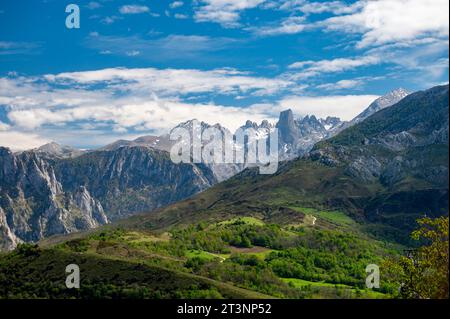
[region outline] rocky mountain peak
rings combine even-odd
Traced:
[[[263,120],[261,123],[260,128],[269,129],[270,129],[274,126],[267,120]]]
[[[63,145],[61,145],[55,142],[52,142],[45,144],[34,150],[37,152],[45,155],[64,158],[68,158],[78,156],[80,155],[84,152],[82,151],[69,146]]]
[[[316,127],[320,125],[321,125],[320,121],[317,119],[315,115],[308,115],[303,118],[304,119],[299,120],[299,124],[302,125],[307,125],[311,126]]]
[[[200,123],[200,126],[203,131],[205,129],[212,126],[202,121],[198,121],[197,119],[193,119],[184,122],[177,125],[174,129],[179,128],[184,128],[190,131],[193,127],[195,122]]]
[[[341,122],[340,118],[336,117],[334,117],[328,116],[324,121],[323,119],[323,123],[329,125],[335,125]]]
[[[257,123],[250,120],[247,120],[245,124],[239,128],[246,130],[245,129],[251,128],[258,131],[260,130],[266,132],[271,130],[274,126],[267,120],[263,120],[259,126]]]
[[[11,150],[8,148],[1,146],[0,147],[0,156],[4,156],[12,154]]]
[[[398,88],[384,95],[377,99],[372,103],[365,110],[352,120],[353,125],[362,121],[373,114],[383,109],[391,106],[399,102],[405,97],[410,94],[408,91],[402,88]]]
[[[288,109],[280,113],[279,120],[276,126],[279,130],[280,137],[281,141],[290,144],[294,144],[299,137],[299,130],[295,122],[292,110]]]
[[[244,129],[251,128],[256,129],[258,128],[258,124],[257,123],[250,120],[247,120],[244,126],[240,127]]]

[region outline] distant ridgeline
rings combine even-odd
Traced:
[[[449,207],[445,198],[448,187],[448,85],[409,95],[403,90],[396,90],[378,99],[352,121],[344,122],[336,118],[318,119],[311,115],[295,120],[290,110],[281,113],[279,121],[275,126],[264,120],[260,125],[248,120],[243,128],[252,127],[263,136],[275,128],[279,129],[280,160],[302,158],[282,165],[275,176],[265,178],[252,175],[254,170],[246,170],[232,179],[220,184],[204,195],[213,194],[218,203],[208,202],[211,208],[221,207],[224,211],[249,212],[265,212],[279,211],[279,207],[268,201],[273,197],[282,202],[316,205],[342,209],[358,220],[383,225],[381,233],[395,235],[396,229],[410,230],[415,218],[424,214],[442,214]],[[49,236],[94,228],[145,211],[152,211],[190,197],[241,172],[245,166],[234,164],[173,164],[168,153],[173,144],[168,135],[142,137],[133,141],[118,141],[95,151],[81,151],[51,143],[35,150],[14,153],[5,148],[0,148],[0,249],[11,249],[21,242],[37,241]],[[240,185],[239,192],[226,188],[235,183]],[[192,120],[178,125],[185,127],[192,125]],[[252,192],[244,185],[255,185]],[[211,126],[201,123],[203,130]],[[381,226],[372,231],[380,232]]]

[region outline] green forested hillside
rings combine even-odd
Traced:
[[[319,296],[333,298],[386,298],[393,288],[385,285],[377,293],[364,288],[366,264],[381,263],[382,257],[395,250],[379,242],[372,242],[357,232],[346,231],[345,221],[323,219],[324,227],[321,231],[308,226],[309,222],[284,227],[274,224],[267,224],[255,218],[237,218],[214,224],[202,223],[180,228],[176,227],[170,232],[158,234],[146,231],[136,231],[119,228],[100,231],[87,236],[47,247],[22,246],[15,252],[0,259],[0,286],[4,288],[0,292],[2,298],[30,297],[75,298],[310,298]],[[72,263],[79,264],[81,273],[81,290],[69,290],[64,287],[66,265]],[[334,227],[325,229],[334,222]]]

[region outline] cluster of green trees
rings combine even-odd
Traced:
[[[448,298],[449,271],[448,240],[448,216],[436,219],[419,219],[420,228],[412,234],[413,238],[421,243],[420,247],[407,255],[388,259],[382,264],[382,253],[388,253],[379,246],[352,233],[329,229],[297,228],[284,229],[277,225],[250,223],[239,221],[209,225],[199,224],[173,230],[169,240],[130,240],[127,230],[115,229],[92,234],[88,237],[69,241],[50,249],[41,250],[37,245],[21,244],[13,253],[0,256],[0,297],[7,298],[216,298],[227,297],[216,287],[188,276],[196,275],[273,296],[283,298],[307,298],[317,294],[317,286],[299,288],[285,282],[280,278],[292,278],[329,284],[318,293],[324,293],[329,297],[362,296],[366,278],[365,267],[371,263],[381,264],[381,292],[403,298]],[[64,274],[61,270],[76,257],[90,271],[79,290],[67,290],[64,284]],[[265,250],[238,249],[234,248],[251,248],[255,246],[265,247]],[[354,287],[356,292],[343,288],[342,284]],[[161,276],[167,276],[166,280],[161,280]],[[124,256],[119,251],[126,251]]]
[[[384,263],[382,268],[385,270],[385,278],[390,282],[392,286],[397,287],[396,296],[404,298],[437,299],[449,299],[449,216],[444,216],[435,219],[425,218],[418,220],[419,228],[411,234],[412,239],[421,242],[422,245],[416,249],[407,251],[405,256],[399,256],[387,259]]]
[[[287,231],[278,225],[245,223],[238,220],[232,223],[220,224],[207,227],[201,224],[188,227],[172,232],[173,241],[178,247],[182,246],[186,249],[192,249],[214,253],[230,254],[230,246],[245,248],[250,248],[256,246],[269,248],[273,250],[264,257],[256,254],[231,254],[230,258],[221,262],[197,256],[190,259],[185,263],[185,267],[197,274],[220,280],[225,280],[238,283],[243,287],[257,290],[261,292],[273,295],[275,291],[281,291],[291,297],[306,296],[301,294],[289,292],[279,278],[295,278],[313,281],[322,281],[334,284],[345,284],[357,287],[364,288],[366,275],[365,268],[368,264],[380,262],[382,258],[376,253],[377,247],[351,233],[347,233],[337,230],[320,230],[300,228],[296,230]],[[383,287],[380,291],[388,291],[387,287]]]
[[[143,264],[130,263],[119,261],[98,259],[94,257],[67,253],[62,249],[41,250],[38,246],[29,244],[21,244],[13,253],[0,257],[0,298],[61,298],[70,299],[74,298],[81,299],[115,299],[119,298],[134,299],[147,298],[151,299],[172,298],[224,298],[219,290],[209,283],[158,268],[148,267]],[[65,269],[66,265],[73,262],[77,263],[82,271],[80,289],[68,289],[65,285],[66,274]]]
[[[295,245],[291,235],[279,226],[274,224],[264,225],[257,225],[246,223],[238,220],[232,223],[221,225],[215,225],[212,227],[205,227],[201,224],[187,227],[180,230],[172,231],[173,239],[176,240],[192,249],[199,249],[211,252],[221,253],[225,253],[229,252],[228,246],[232,246],[242,248],[250,248],[254,246],[265,247],[275,249],[281,249]]]

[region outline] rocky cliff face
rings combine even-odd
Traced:
[[[377,99],[372,103],[360,114],[351,121],[343,121],[336,117],[328,117],[325,119],[318,119],[313,115],[295,119],[291,110],[287,110],[281,113],[278,122],[276,126],[279,130],[280,136],[280,145],[281,149],[280,160],[289,160],[301,156],[306,155],[312,148],[319,141],[333,137],[345,129],[350,127],[360,122],[379,111],[389,107],[399,102],[409,94],[405,89],[396,89]]]
[[[108,220],[102,209],[101,204],[94,200],[86,189],[82,190],[78,189],[70,194],[65,194],[61,182],[56,177],[53,161],[41,157],[40,152],[31,151],[14,154],[6,148],[0,148],[0,223],[2,248],[10,249],[22,241],[35,241],[47,236],[91,228],[106,223]]]
[[[308,116],[295,120],[291,109],[281,112],[279,120],[276,126],[279,130],[279,136],[280,160],[288,160],[307,154],[311,149],[315,143],[332,136],[338,132],[343,123],[339,118],[332,117],[328,117],[325,119],[317,119],[314,115]]]
[[[35,150],[14,154],[6,148],[0,148],[0,249],[11,249],[21,242],[36,241],[42,238],[57,234],[63,234],[93,228],[143,210],[151,210],[190,196],[209,187],[217,181],[208,167],[187,164],[177,165],[173,164],[167,153],[149,148],[136,146],[137,147],[123,147],[113,151],[95,151],[72,158],[51,156]]]
[[[318,160],[330,166],[344,166],[347,174],[355,178],[361,179],[367,182],[377,180],[386,187],[393,189],[408,189],[411,185],[435,188],[448,188],[448,140],[449,128],[448,111],[449,101],[448,94],[450,88],[446,85],[409,95],[393,106],[384,109],[372,115],[362,122],[347,129],[335,137],[317,144],[310,155],[312,159]]]

